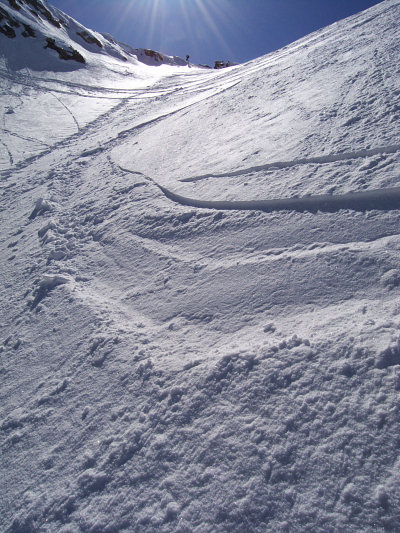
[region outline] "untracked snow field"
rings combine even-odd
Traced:
[[[9,533],[51,532],[134,533],[395,532],[400,530],[400,258],[400,1],[386,0],[375,7],[312,34],[283,49],[243,65],[217,71],[176,64],[152,66],[117,58],[117,45],[102,53],[69,41],[87,60],[73,68],[44,49],[31,66],[11,39],[0,33],[0,197],[0,399],[0,530]],[[64,29],[53,28],[54,38],[67,39]],[[32,26],[39,36],[44,28],[32,17]],[[0,0],[0,7],[14,12],[6,0]],[[52,14],[61,13],[46,3]]]

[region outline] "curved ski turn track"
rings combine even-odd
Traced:
[[[297,197],[279,199],[263,200],[233,201],[203,200],[185,197],[175,193],[158,184],[157,185],[160,189],[169,199],[180,204],[200,208],[205,208],[221,210],[259,210],[269,212],[277,210],[292,210],[301,212],[306,211],[314,212],[319,211],[333,212],[343,209],[349,209],[360,211],[376,209],[381,210],[400,209],[400,187],[381,189],[338,195],[316,195],[297,198]]]
[[[221,210],[259,210],[269,212],[277,210],[292,210],[301,212],[306,211],[314,212],[319,211],[333,212],[343,209],[349,209],[360,211],[376,209],[381,210],[399,209],[400,205],[400,187],[389,187],[335,195],[327,194],[298,197],[252,200],[208,200],[193,198],[178,194],[152,180],[170,200],[188,206]],[[331,154],[309,158],[296,159],[292,161],[282,162],[275,162],[230,172],[202,175],[179,179],[180,182],[196,182],[211,178],[226,178],[240,176],[254,172],[273,169],[282,169],[305,164],[322,164],[383,154],[393,154],[400,150],[399,144],[384,147],[361,150],[349,153]]]
[[[290,161],[281,161],[264,164],[225,173],[206,174],[202,175],[184,178],[180,179],[181,182],[195,182],[211,178],[223,178],[241,176],[254,172],[258,172],[268,170],[286,169],[297,165],[316,164],[322,164],[331,163],[385,154],[393,154],[400,151],[400,144],[386,146],[369,149],[358,150],[353,152],[349,152],[304,158],[295,159]]]

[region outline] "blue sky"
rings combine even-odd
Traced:
[[[190,60],[195,63],[213,64],[216,59],[244,62],[280,48],[313,31],[378,3],[381,0],[54,0],[50,2],[88,27],[103,32],[108,32],[118,40],[139,48],[151,48],[169,55],[190,56]]]

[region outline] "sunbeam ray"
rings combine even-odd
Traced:
[[[126,7],[123,9],[118,21],[114,27],[114,31],[117,31],[123,26],[127,19],[129,19],[129,15],[132,10],[135,6],[135,0],[128,0]]]
[[[216,39],[223,47],[228,54],[231,54],[232,52],[230,47],[226,40],[222,37],[222,33],[219,28],[218,24],[216,22],[217,16],[213,16],[211,5],[216,5],[207,3],[203,0],[194,0],[196,7],[198,11],[202,16],[205,23],[205,27],[213,34]]]

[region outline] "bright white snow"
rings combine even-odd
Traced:
[[[0,33],[0,86],[3,129],[0,137],[1,195],[0,436],[2,440],[0,530],[8,532],[260,532],[399,531],[400,251],[399,155],[400,149],[399,0],[387,0],[369,10],[317,32],[277,52],[236,67],[215,72],[181,65],[176,58],[160,66],[142,64],[132,49],[91,31],[104,47],[80,41],[75,32],[90,31],[47,4],[40,4],[65,23],[59,28],[30,12],[34,0],[1,1],[0,7],[35,29],[36,37],[8,37]],[[82,54],[85,64],[58,59],[56,51],[42,48],[48,36]]]

